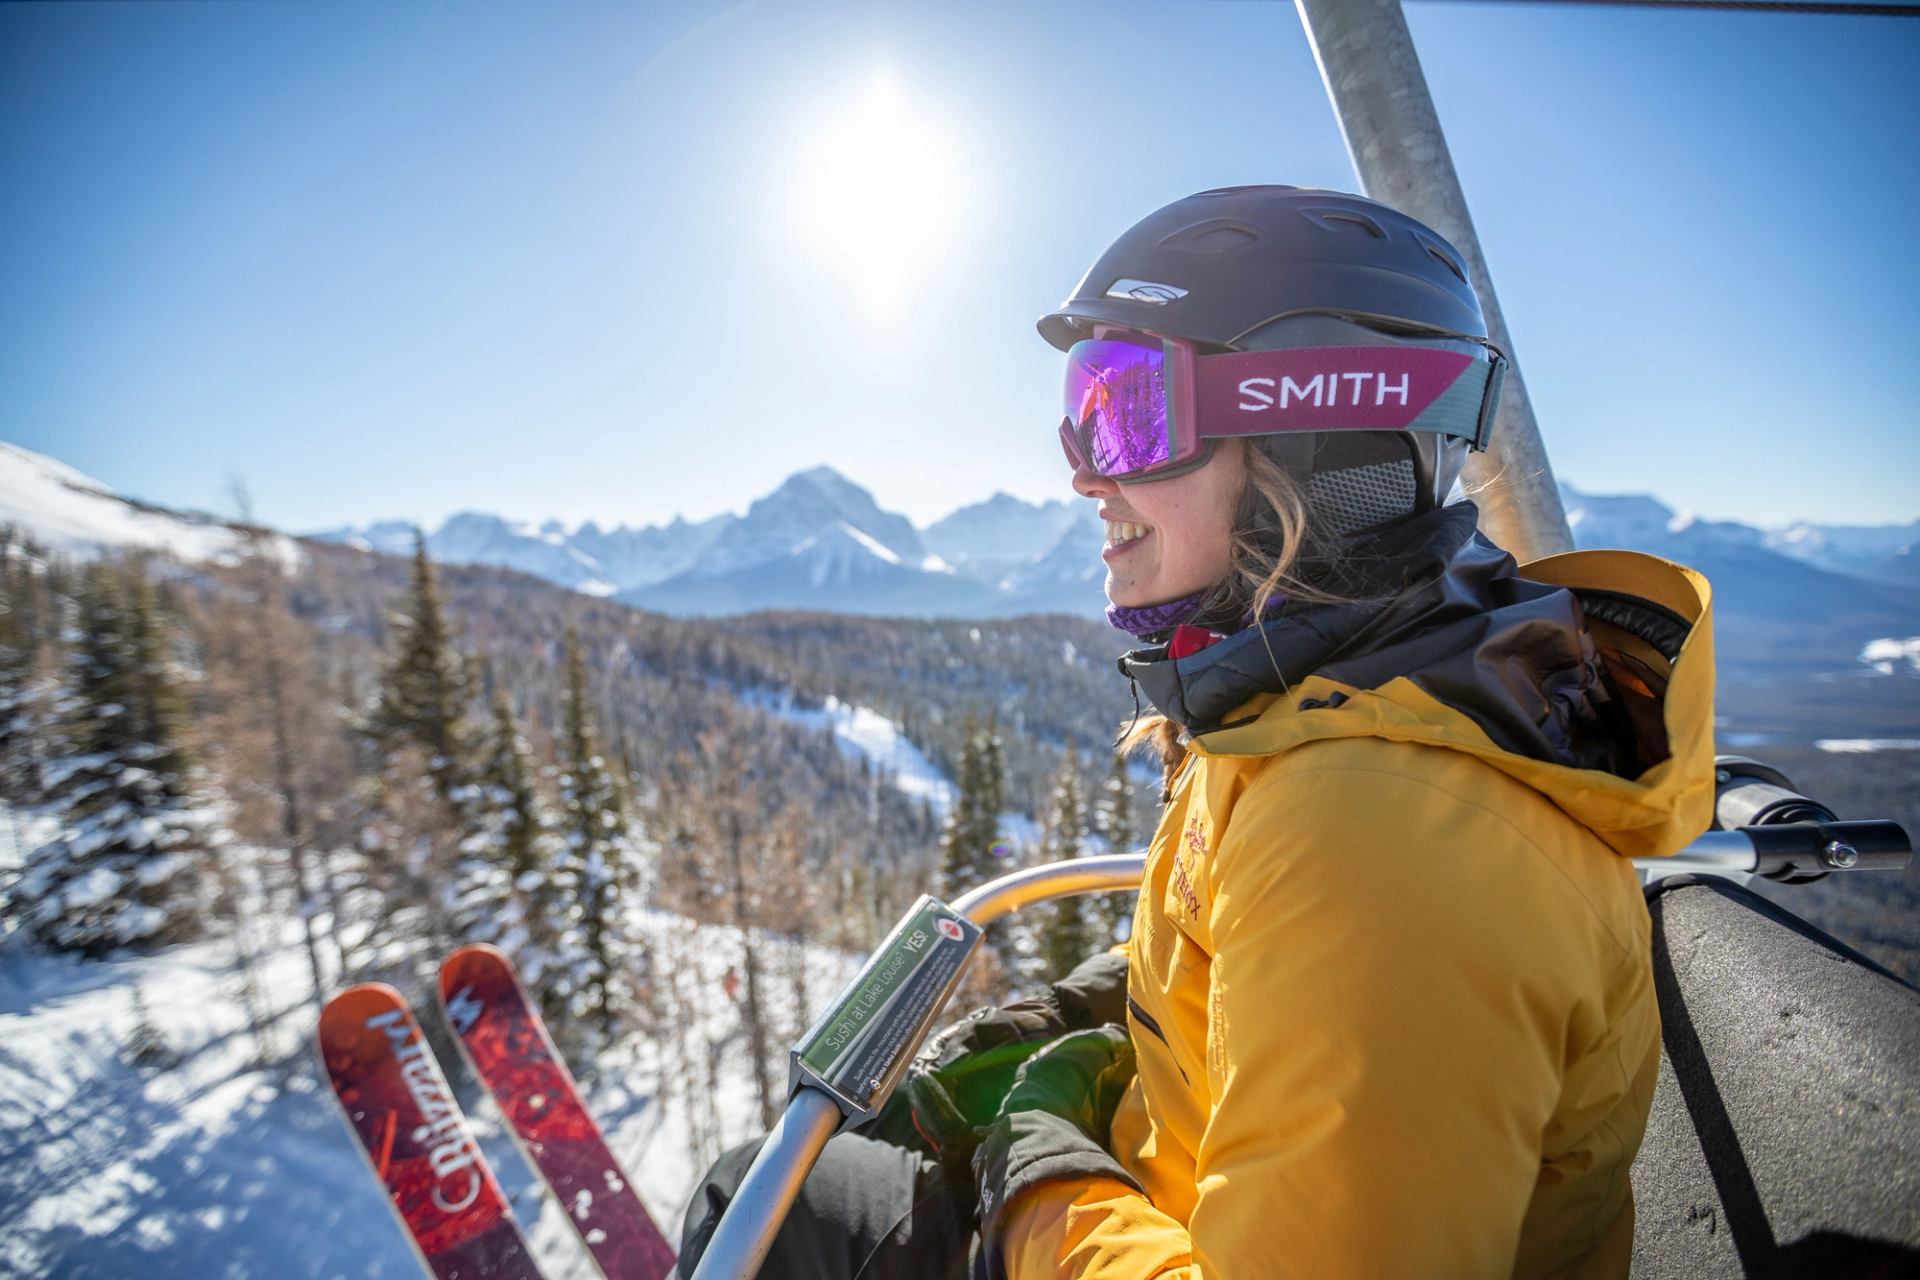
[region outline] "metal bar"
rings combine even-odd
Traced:
[[[1364,193],[1433,226],[1461,252],[1488,322],[1491,339],[1511,359],[1489,451],[1472,455],[1465,472],[1482,510],[1481,525],[1491,539],[1523,562],[1573,549],[1574,543],[1520,368],[1399,0],[1296,0],[1299,11]]]
[[[954,910],[982,926],[1019,908],[1055,898],[1083,893],[1136,890],[1144,869],[1144,851],[1068,860],[1012,872],[966,893],[952,903]],[[1705,832],[1671,856],[1633,858],[1635,869],[1661,876],[1688,873],[1734,876],[1753,875],[1758,865],[1758,854],[1752,839],[1742,830]]]
[[[694,1280],[754,1280],[807,1175],[843,1116],[838,1104],[818,1089],[800,1088],[777,1121],[723,1215],[694,1274]]]
[[[1670,856],[1633,859],[1635,869],[1655,879],[1671,875],[1697,873],[1744,878],[1754,872],[1758,864],[1757,852],[1751,840],[1741,831],[1707,831],[1685,848]]]
[[[1879,16],[1920,17],[1920,4],[1902,3],[1847,2],[1843,0],[1496,0],[1503,3],[1546,4],[1664,9],[1684,9],[1841,16]]]
[[[1071,859],[1019,870],[972,889],[950,904],[954,910],[982,927],[1020,907],[1054,898],[1077,894],[1132,889],[1137,888],[1144,865],[1144,852]]]

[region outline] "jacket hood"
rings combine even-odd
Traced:
[[[1624,856],[1662,856],[1682,848],[1710,825],[1713,788],[1711,598],[1705,577],[1680,565],[1632,552],[1575,552],[1530,563],[1522,575],[1512,558],[1473,532],[1478,513],[1461,503],[1408,521],[1363,550],[1378,599],[1351,605],[1301,605],[1178,660],[1163,646],[1128,653],[1119,664],[1162,713],[1187,730],[1192,751],[1206,757],[1268,756],[1317,739],[1372,736],[1469,753],[1547,796]]]

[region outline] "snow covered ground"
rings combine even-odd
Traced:
[[[296,925],[255,929],[267,1006],[263,1036],[252,1034],[231,942],[218,940],[103,961],[52,955],[0,938],[0,1275],[28,1277],[410,1277],[421,1274],[395,1219],[323,1086],[310,1044],[316,1017]],[[646,917],[665,980],[700,1011],[665,1042],[642,1045],[602,1068],[589,1100],[648,1207],[672,1239],[694,1180],[715,1154],[759,1131],[738,1006],[724,994],[724,973],[738,952],[738,933],[655,912]],[[597,1273],[483,1097],[469,1113],[548,1276],[589,1278]],[[775,1025],[786,1044],[857,969],[858,957],[761,938]],[[0,809],[0,875],[36,836],[33,817]],[[143,1049],[139,1029],[144,1020],[158,1036]]]
[[[820,709],[799,708],[787,699],[763,695],[743,698],[782,720],[816,731],[830,729],[843,753],[851,758],[866,758],[887,782],[909,797],[926,800],[943,821],[951,809],[957,792],[954,783],[906,737],[900,725],[870,708],[849,704],[829,695]],[[1028,814],[1010,811],[1000,815],[1001,844],[995,850],[1007,860],[1009,870],[1019,865],[1041,847],[1045,833],[1039,823]]]
[[[816,731],[830,728],[844,755],[865,758],[896,788],[912,798],[925,799],[942,819],[954,803],[954,785],[905,735],[900,725],[870,708],[849,704],[829,695],[818,709],[800,708],[788,701],[764,697],[752,700],[780,719]]]
[[[1920,675],[1920,636],[1910,637],[1886,637],[1869,642],[1862,650],[1859,659],[1881,675],[1893,675],[1902,666],[1908,667],[1910,674]]]
[[[48,549],[83,558],[96,555],[104,548],[136,547],[164,551],[187,561],[218,560],[245,550],[245,535],[214,517],[142,508],[113,493],[106,485],[59,461],[0,441],[0,524],[17,524]],[[298,554],[291,539],[273,534],[274,554],[286,564],[296,563]]]

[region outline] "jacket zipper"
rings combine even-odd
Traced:
[[[1190,1081],[1173,1052],[1171,1044],[1158,1022],[1129,994],[1126,1003],[1129,1012],[1140,1025],[1163,1043],[1168,1049],[1169,1057],[1173,1062],[1183,1081],[1190,1086]]]

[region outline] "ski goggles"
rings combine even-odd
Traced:
[[[1060,436],[1069,464],[1118,481],[1135,482],[1167,478],[1205,464],[1217,438],[1317,431],[1420,431],[1458,437],[1483,450],[1489,437],[1506,359],[1488,343],[1483,355],[1409,346],[1326,347],[1202,354],[1182,339],[1109,331],[1070,347]]]

